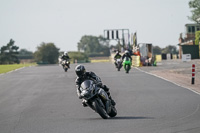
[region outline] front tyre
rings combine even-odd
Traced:
[[[106,111],[96,99],[93,103],[93,105],[97,113],[104,119],[110,118],[109,117]]]
[[[64,71],[67,72],[68,68],[64,68]]]
[[[108,115],[111,117],[115,117],[117,115],[117,111],[114,105],[113,107],[112,105],[111,110],[111,111]]]
[[[126,70],[126,73],[129,73],[130,67],[131,66],[127,65],[125,66]]]
[[[119,62],[118,64],[117,68],[118,66],[118,71],[120,71],[121,66],[120,66]]]

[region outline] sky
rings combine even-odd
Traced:
[[[155,46],[163,48],[169,45],[177,45],[180,33],[185,33],[185,24],[190,23],[194,23],[187,18],[192,14],[188,4],[189,0],[0,0],[0,47],[4,46],[8,43],[10,39],[14,40],[16,45],[21,49],[26,49],[33,52],[37,50],[37,48],[42,42],[47,43],[52,42],[62,51],[77,51],[77,44],[83,35],[91,35],[95,36],[104,35],[104,29],[129,29],[129,33],[133,33],[137,32],[137,39],[138,43],[151,43]],[[117,41],[111,41],[109,44],[116,45]]]

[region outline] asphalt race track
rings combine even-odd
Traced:
[[[61,66],[56,65],[29,67],[25,68],[6,74],[0,75],[0,133],[200,133],[200,95],[197,94],[185,88],[180,87],[172,83],[132,68],[129,74],[126,74],[124,70],[118,72],[111,63],[92,63],[88,64],[84,64],[88,71],[93,71],[100,76],[104,84],[105,84],[110,88],[111,94],[117,105],[118,114],[115,118],[104,120],[96,113],[89,108],[81,106],[81,100],[76,96],[75,81],[76,76],[74,70],[75,64],[71,64],[71,69],[65,73]]]

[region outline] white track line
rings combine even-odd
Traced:
[[[199,95],[200,95],[200,92],[198,92],[190,88],[188,88],[179,84],[174,82],[162,77],[155,74],[150,73],[142,70],[136,67],[135,69],[139,70],[140,71],[148,74],[162,79],[166,81],[170,82],[176,85],[187,89]]]

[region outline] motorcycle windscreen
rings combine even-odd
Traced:
[[[94,81],[89,80],[86,80],[81,84],[81,88],[84,90],[90,90],[92,86],[93,82]]]
[[[120,62],[121,60],[122,59],[117,59],[117,62]]]

